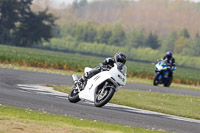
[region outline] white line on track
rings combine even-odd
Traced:
[[[128,112],[135,113],[145,114],[150,115],[156,115],[161,117],[165,117],[165,118],[177,120],[182,121],[184,121],[196,123],[200,123],[200,120],[193,119],[181,117],[171,115],[160,113],[155,112],[146,110],[139,109],[126,106],[114,104],[109,103],[105,105],[105,107],[118,108]],[[22,89],[18,91],[21,91],[21,93],[23,89],[23,91],[23,92],[28,90],[28,91],[32,91],[38,93],[38,94],[49,95],[56,96],[58,98],[67,99],[68,95],[68,94],[60,92],[53,90],[53,88],[52,87],[48,87],[37,85],[32,85],[18,84],[17,86]],[[85,103],[92,104],[93,104],[93,103],[85,101]]]
[[[37,85],[30,85],[18,84],[17,86],[24,90],[34,91],[35,92],[39,94],[51,95],[56,96],[64,97],[68,97],[68,94],[61,92],[59,92],[52,89],[54,88],[50,87],[43,86]]]

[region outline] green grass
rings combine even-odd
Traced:
[[[51,133],[56,132],[77,133],[159,133],[159,131],[145,129],[141,128],[126,126],[116,124],[112,124],[104,122],[94,121],[90,120],[71,117],[67,116],[55,115],[41,112],[23,109],[5,106],[0,106],[0,132],[2,133],[7,132],[5,133],[20,132],[46,132]]]
[[[200,121],[200,97],[185,96],[179,95],[162,93],[154,92],[134,91],[132,90],[119,90],[116,94],[111,101],[111,103],[119,104],[142,109],[149,110],[157,112],[179,116],[190,118],[199,119]]]
[[[179,116],[190,118],[199,119],[200,121],[200,97],[186,96],[171,94],[162,93],[154,92],[138,91],[132,90],[120,89],[114,96],[110,102],[113,103],[141,109],[149,110],[157,112],[169,114]],[[70,91],[72,87],[70,86],[49,86],[52,87],[58,91],[64,92],[69,94]]]
[[[9,64],[16,64],[26,66],[39,67],[46,68],[50,68],[67,70],[71,70],[79,72],[83,71],[84,67],[88,66],[90,67],[94,67],[104,60],[104,58],[88,56],[84,55],[76,54],[72,54],[59,52],[55,52],[44,50],[33,49],[27,48],[12,47],[10,46],[0,45],[0,63]],[[128,75],[129,77],[133,77],[144,78],[153,79],[154,75],[154,65],[149,63],[141,63],[132,61],[128,61],[127,63],[128,71]],[[198,69],[178,68],[176,72],[175,70],[174,77],[174,82],[179,83],[198,85],[199,85],[200,81],[200,70]]]
[[[200,86],[190,85],[178,83],[173,83],[169,86],[172,88],[184,89],[193,90],[200,91]],[[153,85],[153,80],[151,79],[142,79],[135,77],[130,78],[132,77],[128,78],[127,77],[127,81],[130,83],[144,84],[149,85]],[[160,85],[158,86],[162,86],[164,85]]]

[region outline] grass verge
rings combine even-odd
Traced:
[[[133,107],[141,109],[149,110],[162,113],[174,115],[184,117],[196,119],[200,120],[200,97],[186,96],[171,94],[162,93],[154,92],[137,91],[133,90],[120,89],[114,96],[110,102],[116,104],[123,105],[131,107]],[[55,90],[63,92],[68,93],[69,93],[71,89],[71,86],[52,86]]]
[[[200,86],[198,85],[199,86],[194,85],[190,85],[178,83],[172,83],[170,87],[173,88],[184,89],[193,90],[200,91]],[[153,85],[153,79],[143,79],[132,77],[133,78],[128,78],[127,82],[128,81],[130,83],[144,84],[149,85]],[[158,86],[162,86],[164,85],[160,85]]]
[[[56,115],[29,110],[11,107],[3,106],[0,105],[0,132],[2,133],[7,132],[5,133],[20,132],[35,132],[33,133],[41,132],[56,133],[54,132],[65,133],[142,133],[159,133],[162,131],[156,131],[140,128],[126,126],[114,124],[103,122],[89,120],[76,118],[67,116]]]

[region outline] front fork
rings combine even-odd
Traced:
[[[74,81],[74,84],[75,86],[79,93],[81,90],[79,84],[78,78],[76,74],[73,74],[72,77]]]
[[[157,71],[156,74],[157,75],[159,75],[157,78],[159,84],[162,83],[162,77],[163,77],[162,73]]]
[[[100,95],[103,95],[106,87],[107,87],[108,83],[109,82],[106,82],[103,88],[100,93]]]
[[[158,80],[160,84],[162,84],[166,82],[167,78],[165,77],[165,73],[161,72],[156,72],[156,74],[159,74]]]

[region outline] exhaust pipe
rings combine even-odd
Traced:
[[[78,81],[78,78],[76,74],[73,74],[72,77],[74,81],[74,82]]]

